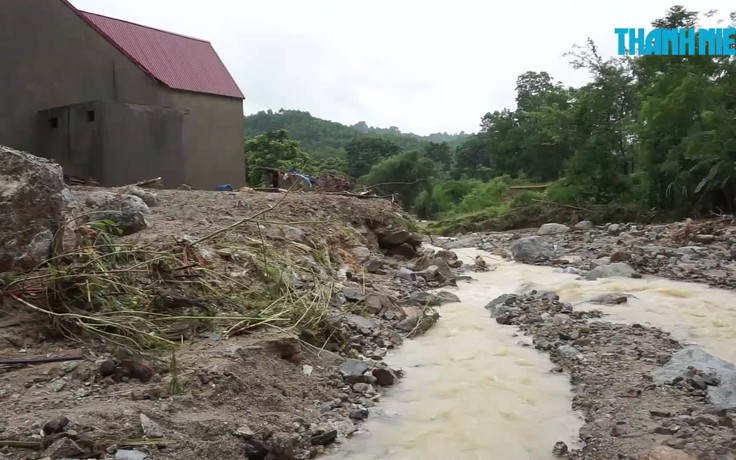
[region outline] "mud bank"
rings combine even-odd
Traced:
[[[379,403],[385,388],[397,384],[403,373],[382,363],[386,353],[432,326],[437,316],[432,306],[447,301],[424,291],[454,283],[456,261],[448,252],[418,273],[405,268],[414,264],[421,240],[411,232],[409,217],[388,201],[308,193],[210,192],[201,191],[75,187],[64,192],[66,226],[61,250],[53,262],[24,273],[12,273],[0,279],[0,357],[26,363],[1,366],[0,397],[6,410],[0,414],[0,457],[9,459],[64,458],[151,459],[304,459],[318,456],[351,436]],[[87,215],[103,216],[90,225]]]

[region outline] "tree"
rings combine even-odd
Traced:
[[[434,161],[439,165],[445,168],[450,168],[452,161],[452,150],[447,142],[431,142],[424,148],[424,156]]]
[[[289,139],[288,134],[285,130],[276,130],[245,140],[248,169],[248,180],[250,185],[261,185],[263,175],[262,167],[286,170],[291,168],[302,169],[308,165],[310,159],[308,154],[300,149],[299,142]]]
[[[457,148],[452,167],[452,177],[455,179],[472,178],[484,180],[488,180],[491,176],[493,163],[487,144],[481,135],[476,135],[470,137]]]
[[[423,156],[421,152],[416,150],[402,153],[385,159],[373,166],[368,174],[360,180],[366,186],[375,186],[384,194],[397,194],[403,206],[408,209],[413,205],[420,192],[427,189],[432,185],[430,181],[436,174],[436,164],[431,160]]]
[[[352,140],[345,145],[345,150],[347,165],[347,171],[350,176],[354,178],[358,178],[363,176],[369,172],[373,166],[385,159],[393,156],[399,154],[400,149],[398,145],[391,141],[383,138],[372,136],[366,136]]]

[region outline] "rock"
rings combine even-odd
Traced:
[[[609,258],[610,262],[614,263],[617,262],[624,262],[628,261],[630,257],[628,253],[625,251],[616,251],[611,254]]]
[[[558,441],[554,446],[552,450],[553,455],[560,457],[562,457],[566,456],[569,450],[568,446],[564,442],[560,441]]]
[[[366,296],[361,293],[358,289],[354,288],[348,288],[343,289],[343,294],[346,300],[354,302],[361,302],[365,300]]]
[[[162,429],[159,425],[144,414],[140,414],[140,420],[141,426],[143,433],[146,437],[150,439],[155,438],[162,438],[164,434]]]
[[[381,368],[377,368],[372,371],[373,376],[376,378],[376,383],[381,386],[391,386],[398,380],[397,376],[391,369]]]
[[[595,297],[588,302],[600,305],[619,305],[627,302],[629,297],[632,296],[628,294],[613,293],[609,294],[605,294]]]
[[[150,209],[142,199],[133,195],[125,195],[103,205],[94,213],[90,217],[90,221],[108,220],[116,223],[123,235],[129,235],[148,228],[148,224],[145,219],[145,214],[150,214]]]
[[[372,320],[359,315],[351,314],[342,316],[342,319],[352,328],[358,331],[362,334],[368,336],[373,334],[373,332],[379,328],[378,324]]]
[[[519,239],[512,246],[512,254],[515,260],[522,263],[537,262],[542,262],[553,258],[554,254],[554,249],[551,245],[538,236],[532,236]]]
[[[504,294],[489,302],[484,308],[490,311],[491,317],[495,318],[499,316],[505,310],[507,306],[512,304],[519,296],[515,294]]]
[[[715,375],[720,381],[719,386],[707,386],[707,394],[709,402],[719,409],[727,409],[736,408],[736,366],[713,355],[700,348],[693,346],[689,346],[673,354],[669,362],[654,373],[654,383],[663,384],[682,379],[690,379],[692,375],[692,368]]]
[[[41,454],[42,457],[47,457],[53,460],[57,460],[71,458],[76,458],[85,454],[86,452],[78,445],[74,441],[67,437],[62,437],[55,441],[47,448]]]
[[[445,291],[441,291],[436,293],[432,293],[424,291],[417,292],[414,292],[409,295],[408,299],[411,303],[418,304],[422,306],[428,305],[429,306],[440,306],[447,303],[451,303],[460,302],[460,300],[455,294]]]
[[[437,267],[436,275],[436,279],[442,283],[451,283],[456,279],[456,275],[451,268],[449,264],[446,260],[440,258],[436,258],[429,261],[430,266]]]
[[[96,208],[103,206],[108,203],[116,199],[116,195],[114,193],[106,191],[95,191],[86,196],[85,205]]]
[[[387,249],[399,246],[406,243],[415,246],[410,243],[416,242],[417,238],[413,236],[410,232],[401,230],[399,231],[389,231],[391,230],[382,232],[379,236],[378,241],[381,248]]]
[[[570,358],[579,358],[583,355],[581,352],[572,346],[568,345],[562,345],[558,347],[558,351],[563,357]]]
[[[383,304],[380,296],[376,295],[368,295],[365,300],[366,307],[371,313],[376,314],[380,313],[383,308]]]
[[[264,344],[267,349],[277,354],[280,358],[291,362],[296,363],[301,361],[301,344],[297,338],[286,335],[267,339]]]
[[[366,269],[369,273],[374,274],[383,275],[387,274],[387,272],[384,267],[385,267],[385,263],[381,260],[376,258],[371,258],[366,265]]]
[[[65,186],[62,191],[62,203],[65,208],[72,208],[77,207],[81,204],[79,201],[70,189]]]
[[[148,454],[135,450],[117,450],[115,454],[115,460],[145,460],[148,458]]]
[[[635,272],[633,268],[627,264],[622,262],[617,262],[606,265],[602,265],[595,268],[584,277],[589,280],[595,280],[600,278],[621,277],[631,277]]]
[[[234,435],[242,439],[247,440],[251,439],[255,436],[255,432],[248,426],[246,425],[242,425],[237,429],[235,430]]]
[[[352,253],[355,257],[358,263],[362,264],[366,262],[370,259],[371,253],[367,247],[360,246],[352,248]]]
[[[714,235],[704,234],[699,234],[692,237],[692,240],[697,243],[702,244],[709,244],[715,241],[715,237]]]
[[[405,258],[406,259],[413,259],[417,257],[417,253],[415,247],[408,243],[404,243],[393,249],[392,253]]]
[[[447,242],[442,245],[448,250],[452,249],[471,248],[476,247],[482,243],[482,237],[479,235],[463,235],[456,240]]]
[[[587,231],[593,228],[593,224],[591,221],[585,220],[580,222],[579,222],[573,227],[577,230],[583,231]]]
[[[325,446],[330,444],[334,442],[337,438],[337,430],[331,430],[324,432],[319,432],[312,435],[311,440],[312,445],[320,445]]]
[[[410,282],[416,281],[417,276],[415,272],[405,267],[401,267],[396,273],[396,277],[403,279],[407,281],[412,281]]]
[[[61,226],[64,202],[62,193],[65,188],[62,169],[57,163],[0,145],[0,272],[29,270],[46,261],[51,255],[54,236]]]
[[[157,194],[153,192],[134,185],[126,187],[123,193],[125,195],[131,195],[136,196],[142,199],[145,204],[150,207],[154,207],[158,205],[160,201]]]
[[[653,448],[643,455],[639,460],[696,460],[692,457],[683,451],[666,446],[661,445]]]
[[[612,236],[618,236],[623,230],[623,226],[622,226],[618,224],[610,224],[607,229],[607,233]]]
[[[364,374],[370,369],[364,362],[356,359],[346,359],[339,367],[339,371],[347,383],[367,383],[369,379],[367,375]]]
[[[538,235],[550,235],[563,234],[569,232],[570,228],[562,224],[554,223],[546,223],[541,226],[537,232]]]
[[[264,460],[268,455],[268,450],[265,444],[262,440],[254,438],[246,441],[246,447],[245,452],[247,460]]]
[[[70,421],[66,416],[62,416],[57,418],[46,423],[43,427],[43,431],[46,436],[54,434],[63,432],[66,427],[70,422]]]

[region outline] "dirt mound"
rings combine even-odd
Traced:
[[[403,372],[387,368],[381,361],[388,349],[399,346],[406,335],[406,320],[413,318],[412,335],[438,319],[432,309],[405,300],[431,277],[427,274],[407,280],[394,276],[401,263],[415,256],[421,240],[411,233],[411,219],[390,201],[314,193],[205,192],[201,191],[75,187],[67,208],[62,247],[50,261],[27,273],[13,273],[0,280],[2,311],[0,318],[0,353],[10,365],[4,366],[0,395],[9,409],[0,414],[0,444],[13,447],[6,458],[25,458],[34,449],[51,458],[100,458],[114,453],[154,459],[311,458],[352,433],[380,398],[382,386],[394,385]],[[133,216],[140,225],[121,232],[121,219]],[[362,365],[346,373],[341,365],[348,356]],[[127,200],[136,206],[113,208],[109,205]],[[88,220],[102,209],[108,212],[102,219]],[[413,251],[396,251],[407,244]]]

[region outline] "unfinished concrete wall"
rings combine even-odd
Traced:
[[[214,190],[217,185],[229,184],[236,188],[245,184],[244,133],[243,100],[233,98],[171,90],[174,107],[185,111],[184,120],[184,151],[186,167],[186,184],[194,188]]]
[[[53,159],[61,165],[65,175],[102,180],[103,169],[101,152],[104,148],[103,133],[104,113],[103,102],[95,101],[41,111],[37,117],[37,127],[38,149],[36,155]]]
[[[40,146],[36,133],[39,111],[94,100],[108,100],[157,106],[171,106],[169,89],[151,78],[100,35],[61,0],[1,0],[0,6],[0,59],[3,69],[0,73],[0,144],[36,153]]]
[[[103,175],[105,184],[111,186],[119,186],[161,176],[163,185],[168,188],[174,188],[186,181],[183,139],[183,114],[178,110],[131,104],[117,104],[111,103],[105,105],[104,116],[104,134]]]
[[[38,155],[53,159],[61,165],[66,175],[84,178],[92,177],[108,187],[128,184],[160,176],[165,186],[176,187],[185,181],[185,167],[183,143],[183,114],[179,111],[167,108],[120,103],[109,101],[94,101],[86,103],[50,109],[40,112],[38,119],[39,147]]]

